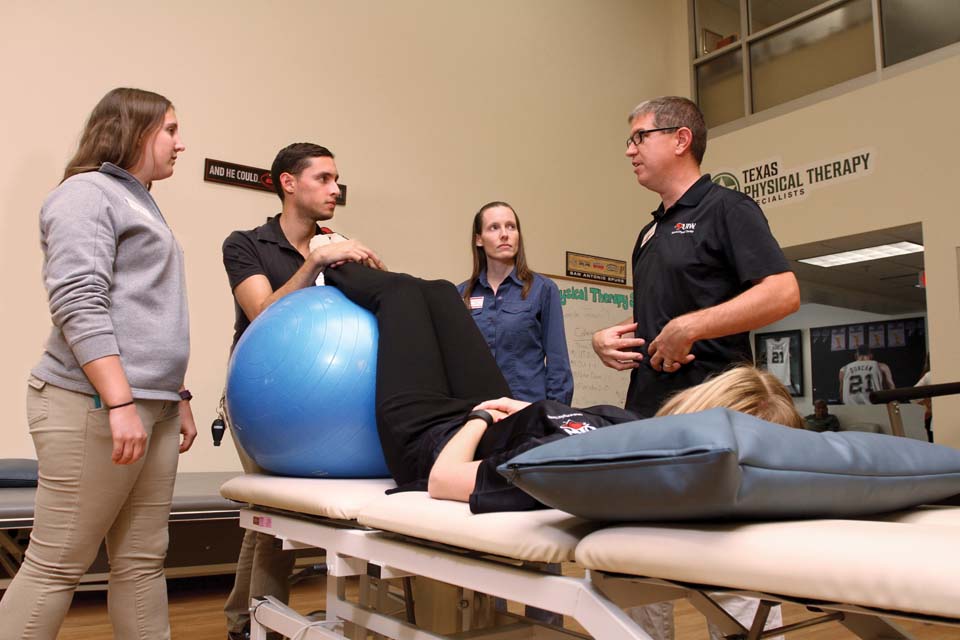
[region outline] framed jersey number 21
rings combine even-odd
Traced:
[[[802,336],[801,330],[789,330],[785,331],[766,333],[759,333],[754,335],[754,359],[757,367],[770,372],[780,380],[794,397],[800,397],[804,395]]]

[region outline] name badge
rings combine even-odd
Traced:
[[[485,299],[481,296],[477,297],[470,297],[470,306],[471,310],[482,309],[484,300]]]

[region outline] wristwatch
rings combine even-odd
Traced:
[[[179,391],[179,395],[182,401],[190,401],[193,397],[192,393],[186,388]]]
[[[484,410],[475,410],[467,415],[467,421],[474,419],[480,419],[484,421],[488,427],[492,425],[495,421],[492,415],[488,412]]]

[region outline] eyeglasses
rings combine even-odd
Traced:
[[[643,143],[645,135],[656,132],[673,131],[682,127],[677,126],[673,126],[671,127],[665,127],[650,129],[641,129],[634,132],[630,135],[626,141],[626,145],[628,148],[631,144],[638,146]]]

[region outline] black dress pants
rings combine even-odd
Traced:
[[[482,401],[510,395],[510,390],[489,349],[453,284],[446,281],[429,281],[398,273],[382,272],[351,262],[325,272],[326,281],[341,290],[349,299],[375,314],[379,328],[376,403],[378,430],[389,469],[399,485],[425,480],[435,457],[438,441],[457,429],[474,406]]]

